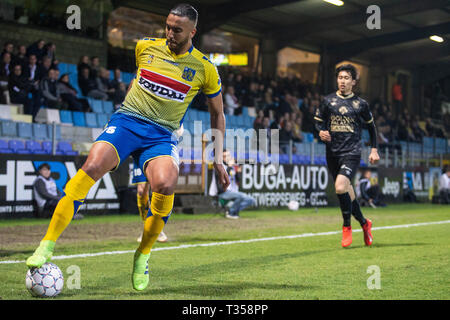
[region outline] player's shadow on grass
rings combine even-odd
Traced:
[[[29,250],[0,250],[0,257],[7,257],[19,254],[24,254],[29,255],[33,253],[35,251],[31,249]]]
[[[398,247],[405,247],[424,246],[428,246],[432,244],[428,243],[374,243],[369,247],[368,247],[364,245],[353,245],[353,244],[349,247],[344,249],[348,250],[364,248],[379,248]]]
[[[146,290],[136,294],[150,295],[179,294],[181,298],[187,294],[200,297],[198,298],[211,297],[215,297],[219,298],[238,295],[240,292],[253,289],[274,291],[279,290],[291,290],[295,292],[314,289],[314,286],[308,286],[297,284],[282,284],[266,283],[248,282],[242,281],[244,282],[232,282],[216,284],[208,283],[204,283],[196,285],[175,286],[157,289],[152,289]]]

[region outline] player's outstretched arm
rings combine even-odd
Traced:
[[[223,143],[225,132],[225,118],[223,110],[223,102],[222,95],[221,93],[216,96],[212,98],[208,98],[208,108],[210,113],[211,119],[211,129],[215,129],[213,133],[214,150],[215,152],[214,166],[218,174],[219,182],[223,187],[225,191],[230,183],[228,175],[222,164],[223,160]]]

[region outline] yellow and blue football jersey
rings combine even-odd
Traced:
[[[217,96],[221,91],[221,82],[216,68],[206,56],[192,46],[185,54],[176,55],[168,48],[166,39],[145,38],[137,42],[135,54],[138,70],[132,86],[118,112],[125,113],[154,122],[171,131],[177,130],[181,125],[188,107],[196,95],[201,90],[210,98]]]

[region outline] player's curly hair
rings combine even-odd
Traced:
[[[358,76],[358,74],[356,68],[351,64],[344,64],[336,68],[336,74],[335,72],[336,78],[342,70],[343,71],[349,72],[352,77],[353,80],[357,80]]]
[[[198,13],[196,9],[192,6],[188,4],[184,3],[183,3],[175,5],[170,11],[170,15],[171,14],[182,17],[186,17],[190,20],[194,22],[194,25],[197,25],[198,17]]]

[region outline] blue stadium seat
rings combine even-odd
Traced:
[[[29,153],[38,154],[46,154],[46,151],[42,149],[42,148],[41,144],[37,141],[33,140],[27,140],[25,143],[25,148],[31,152]]]
[[[52,152],[52,142],[50,141],[43,141],[42,144],[42,149],[46,152],[44,153],[51,154]]]
[[[96,113],[86,112],[85,114],[86,122],[86,126],[91,128],[95,128],[99,127],[98,123],[97,122],[97,118]]]
[[[18,136],[21,138],[26,138],[24,139],[32,138],[33,136],[32,123],[18,122],[17,126],[18,132]]]
[[[33,126],[33,138],[39,140],[43,140],[48,139],[48,136],[47,125],[45,124],[34,123]]]
[[[48,137],[49,139],[53,139],[53,125],[47,125],[47,129]],[[61,138],[61,127],[58,125],[56,125],[56,140],[60,140]]]
[[[16,122],[10,121],[6,120],[8,121],[1,121],[1,135],[4,136],[13,137],[17,137],[17,127]]]
[[[190,168],[191,164],[187,163],[183,163],[181,170],[181,173],[184,174],[189,174],[190,172]]]
[[[100,127],[102,128],[108,123],[109,119],[108,115],[104,114],[99,114],[95,115],[97,116],[97,122],[99,126]]]
[[[76,111],[74,111],[73,114],[73,123],[75,126],[86,127],[85,115],[84,112]]]
[[[202,165],[197,163],[192,166],[194,166],[193,168],[193,172],[197,174],[200,174],[201,173]]]
[[[112,101],[102,101],[103,107],[103,112],[106,113],[110,114],[114,112],[114,106]]]
[[[288,164],[289,162],[289,155],[285,154],[280,154],[279,157],[280,164]]]
[[[0,140],[0,153],[13,153],[13,150],[10,149],[8,145],[8,142],[4,140]]]
[[[69,142],[65,141],[61,141],[57,143],[57,151],[67,152],[68,151],[73,151],[72,146]]]
[[[13,150],[14,153],[23,154],[27,154],[31,153],[30,151],[25,149],[25,146],[23,141],[19,140],[10,140],[8,143],[9,148]]]
[[[88,98],[88,101],[91,108],[93,112],[98,113],[104,113],[103,106],[102,100],[92,99],[93,98]]]
[[[61,75],[65,73],[69,73],[68,72],[69,69],[67,64],[65,63],[59,63],[58,66],[58,70],[59,70]]]
[[[73,120],[72,111],[66,110],[60,110],[60,117],[61,123],[64,123],[73,124]]]

